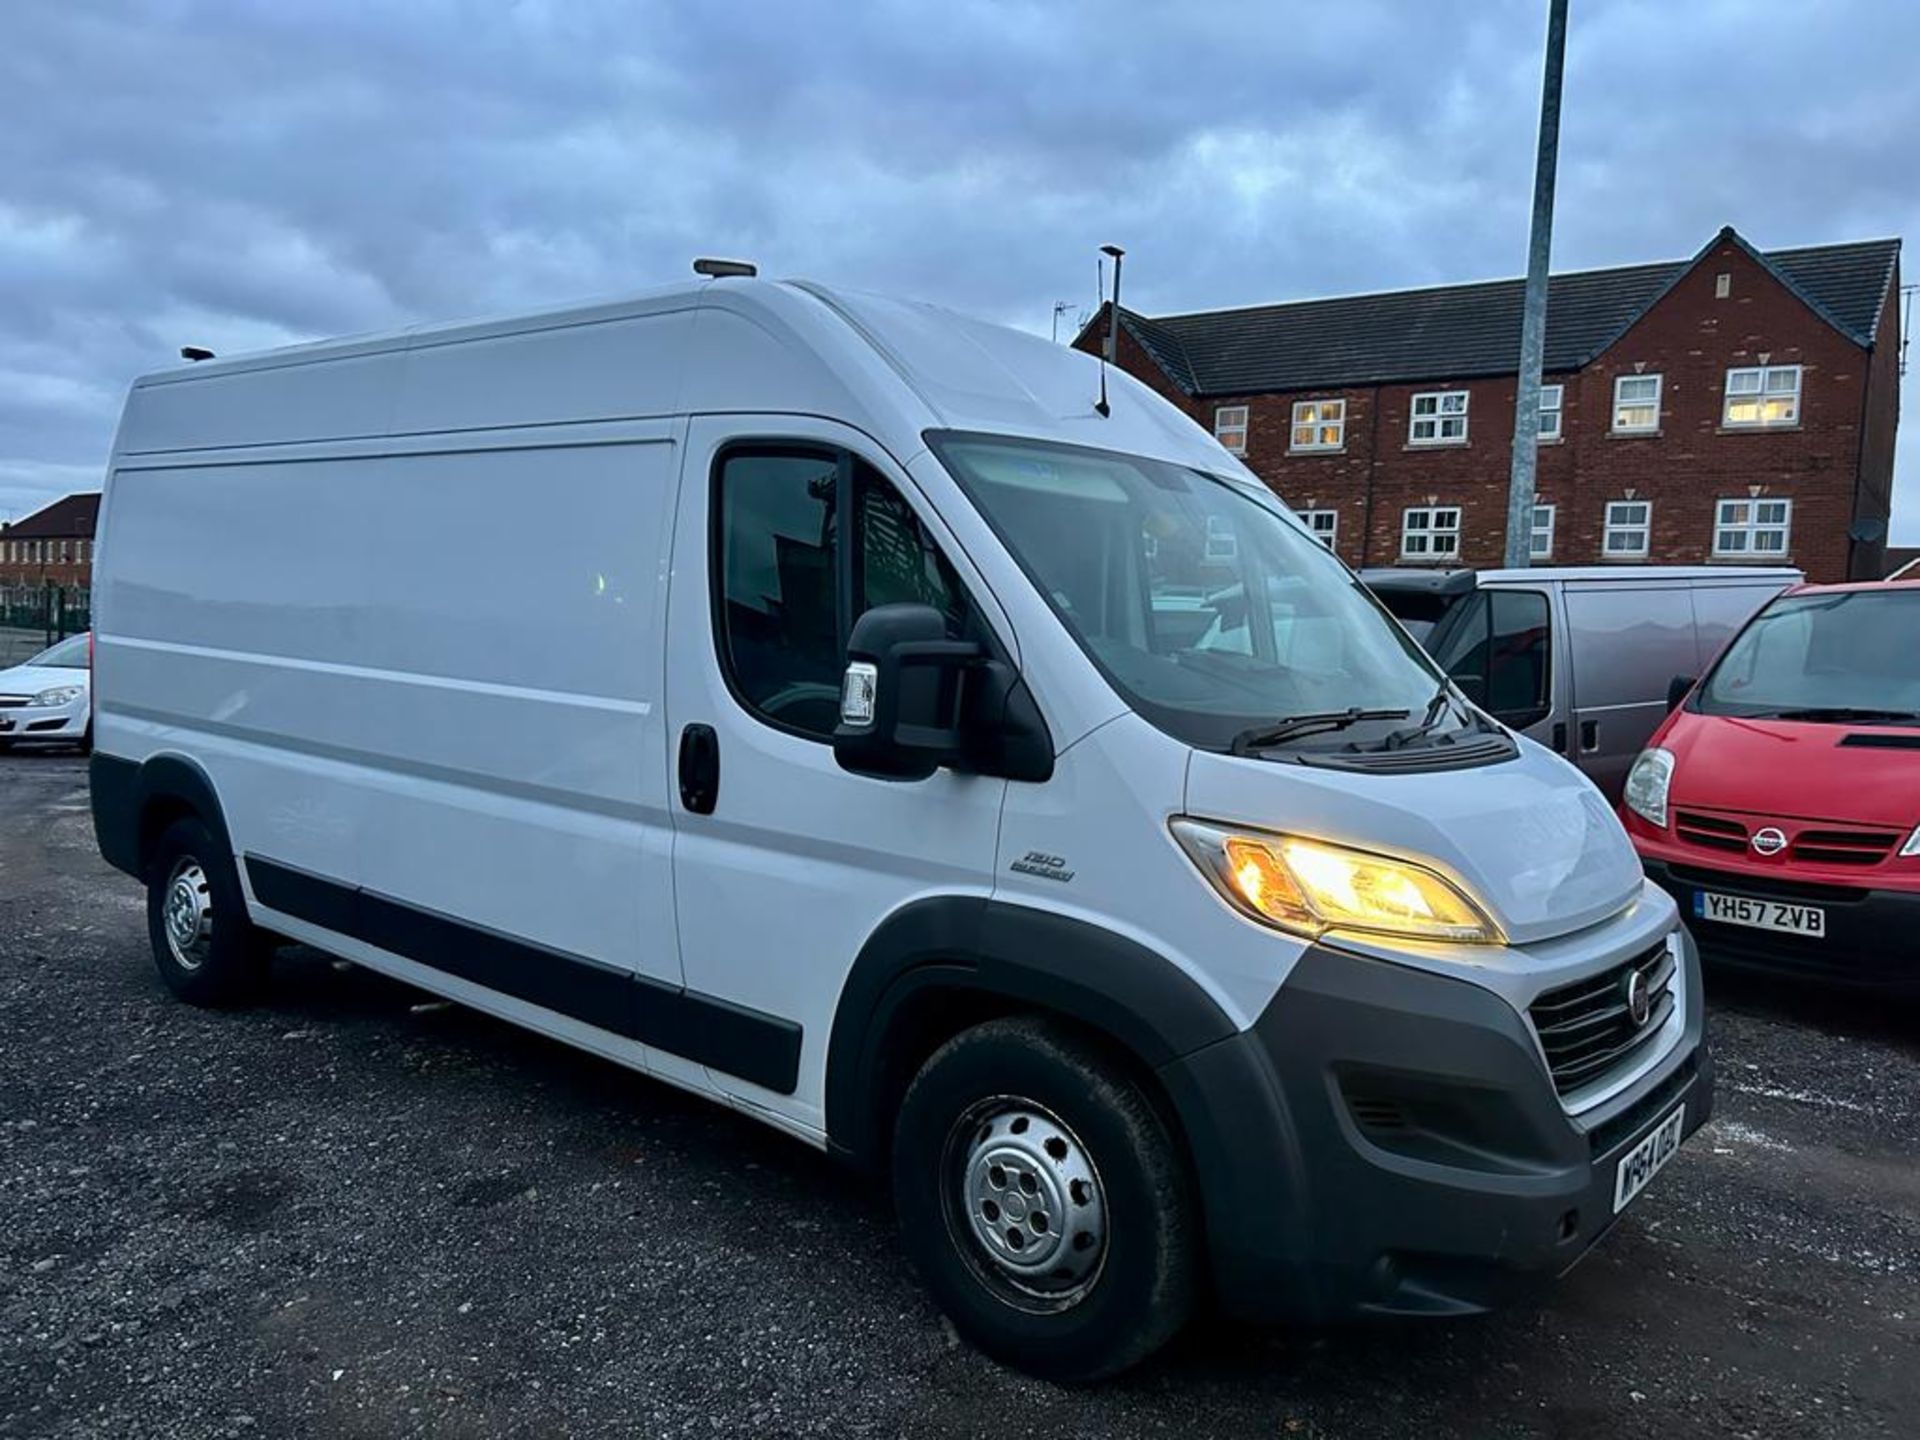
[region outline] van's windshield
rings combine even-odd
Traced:
[[[1770,717],[1813,721],[1920,723],[1920,588],[1893,584],[1881,590],[1787,596],[1774,601],[1734,640],[1701,687],[1695,704],[1702,713],[1756,718]]]
[[[1027,440],[947,433],[928,436],[929,442],[1088,654],[1135,711],[1188,743],[1223,750],[1301,716],[1321,720],[1287,729],[1345,743],[1407,743],[1409,729],[1437,735],[1467,720],[1443,694],[1441,674],[1326,548],[1249,487],[1191,468],[1115,453]],[[1255,745],[1292,743],[1291,734]]]

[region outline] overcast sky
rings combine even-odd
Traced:
[[[1546,0],[1031,4],[585,0],[0,0],[0,517],[97,483],[127,382],[194,342],[224,353],[407,322],[533,307],[677,280],[698,253],[750,257],[773,275],[802,275],[925,298],[1045,332],[1055,300],[1092,308],[1098,244],[1127,246],[1127,302],[1150,313],[1510,275],[1523,268]],[[1761,248],[1920,233],[1920,7],[1898,0],[1573,0],[1554,257],[1556,269],[1687,257],[1729,222]],[[1901,447],[1893,538],[1920,545],[1920,445]],[[1903,405],[1920,415],[1920,377],[1908,380]]]

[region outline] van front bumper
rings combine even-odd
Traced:
[[[1682,939],[1685,1015],[1679,1041],[1629,1087],[1576,1117],[1569,1116],[1550,1080],[1529,1021],[1501,997],[1473,983],[1313,946],[1252,1028],[1165,1066],[1160,1073],[1183,1117],[1199,1175],[1216,1290],[1226,1309],[1254,1318],[1320,1321],[1361,1314],[1465,1314],[1514,1298],[1565,1272],[1612,1226],[1616,1163],[1682,1104],[1688,1136],[1711,1115],[1712,1081],[1695,947]]]

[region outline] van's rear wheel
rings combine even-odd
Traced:
[[[212,1006],[237,1004],[256,994],[266,973],[270,948],[266,936],[250,924],[232,861],[201,820],[185,817],[169,826],[157,842],[148,867],[147,906],[151,948],[161,977],[173,994],[191,1003]]]
[[[1197,1283],[1197,1241],[1189,1178],[1167,1121],[1139,1084],[1104,1051],[1063,1025],[1033,1017],[990,1021],[952,1039],[932,1056],[910,1087],[899,1114],[894,1146],[894,1189],[905,1244],[915,1264],[964,1337],[1006,1364],[1052,1379],[1079,1382],[1110,1375],[1144,1358],[1178,1331],[1192,1309]]]

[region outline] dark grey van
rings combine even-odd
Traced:
[[[1668,689],[1675,676],[1699,676],[1734,632],[1765,603],[1804,576],[1792,567],[1699,567],[1605,566],[1493,570],[1386,568],[1361,571],[1361,579],[1476,701],[1498,719],[1577,763],[1610,799],[1618,799],[1629,766],[1667,712]]]

